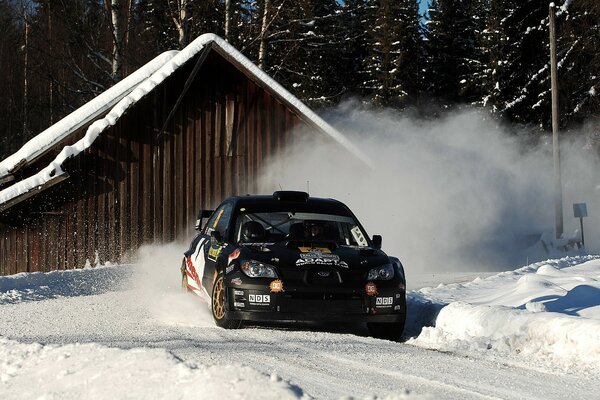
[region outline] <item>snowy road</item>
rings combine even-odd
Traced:
[[[425,349],[405,343],[397,343],[369,338],[361,326],[308,326],[292,327],[288,325],[251,327],[235,331],[228,331],[215,327],[198,299],[190,295],[182,295],[173,287],[166,289],[164,276],[157,280],[133,275],[129,267],[117,271],[113,269],[89,270],[73,275],[72,282],[61,277],[59,286],[47,281],[36,287],[20,287],[11,299],[11,292],[7,291],[0,306],[0,336],[23,343],[36,342],[46,344],[93,343],[124,349],[147,347],[164,349],[183,361],[209,366],[243,364],[268,375],[277,374],[289,383],[297,395],[318,398],[328,398],[402,395],[407,391],[412,395],[429,395],[433,398],[476,399],[522,399],[599,398],[597,390],[597,376],[592,374],[560,373],[540,369],[513,359],[487,355],[462,355]],[[12,391],[16,388],[8,386],[8,399]]]

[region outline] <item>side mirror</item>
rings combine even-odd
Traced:
[[[382,243],[382,236],[380,235],[373,235],[372,240],[373,247],[377,249],[381,249]]]
[[[214,240],[217,244],[221,244],[223,242],[223,238],[220,232],[215,230],[214,229],[211,233],[211,240]]]
[[[195,229],[199,232],[202,228],[202,220],[211,216],[214,211],[215,210],[209,210],[203,209],[199,211],[196,222]]]

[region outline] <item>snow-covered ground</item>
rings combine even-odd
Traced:
[[[482,279],[478,278],[468,283],[441,284],[434,288],[424,288],[411,294],[416,313],[420,304],[450,304],[441,309],[435,320],[435,327],[426,327],[417,338],[409,340],[408,343],[429,348],[467,353],[477,352],[496,353],[527,361],[549,369],[567,372],[573,369],[583,372],[600,373],[600,259],[591,256],[567,258],[536,263],[513,271],[508,271]]]
[[[407,341],[403,343],[372,339],[362,326],[330,324],[256,325],[232,332],[215,327],[205,306],[196,298],[177,291],[180,247],[174,245],[144,250],[140,265],[14,275],[0,278],[0,399],[66,398],[338,398],[343,396],[393,398],[452,398],[469,399],[492,398],[600,398],[596,389],[600,376],[600,263],[599,257],[578,257],[552,260],[462,283],[449,283],[410,291]],[[465,275],[437,275],[446,282],[455,282]]]

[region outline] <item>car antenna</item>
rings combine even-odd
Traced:
[[[282,187],[280,183],[278,183],[278,185],[281,191],[283,191]]]
[[[307,193],[310,194],[310,182],[309,180],[305,181],[307,182]]]

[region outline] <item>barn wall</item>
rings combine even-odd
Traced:
[[[269,93],[256,85],[215,52],[211,52],[164,132],[158,137],[162,127],[193,68],[194,62],[190,62],[134,106],[112,127],[103,133],[88,151],[64,164],[70,179],[10,209],[15,223],[0,225],[0,275],[82,267],[88,262],[127,262],[141,244],[155,242],[168,242],[181,237],[191,237],[196,214],[201,207],[215,207],[225,196],[256,192],[257,177],[268,158],[280,153],[293,140],[292,132],[301,122],[297,116]]]

